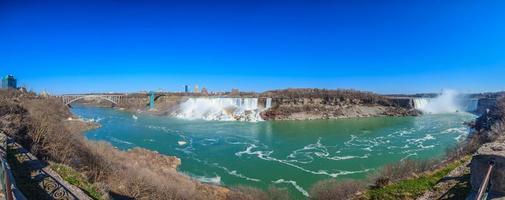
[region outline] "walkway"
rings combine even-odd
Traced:
[[[7,142],[8,150],[8,154],[7,156],[10,164],[13,170],[14,178],[16,181],[18,186],[27,198],[46,199],[71,200],[82,199],[86,200],[91,199],[80,189],[67,183],[55,172],[41,162],[34,156],[21,146],[9,138]]]

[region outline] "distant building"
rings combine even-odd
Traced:
[[[194,88],[194,93],[199,93],[199,89],[198,85],[195,85]]]
[[[208,95],[209,94],[207,89],[204,87],[202,87],[201,93],[205,95]]]
[[[239,95],[240,93],[239,89],[234,89],[236,88],[232,89],[230,95],[233,95],[231,96],[235,95]]]
[[[2,89],[16,89],[17,87],[17,82],[13,75],[9,75],[5,76],[2,80]]]
[[[185,85],[185,90],[184,91],[185,93],[189,93],[189,86],[187,85]]]

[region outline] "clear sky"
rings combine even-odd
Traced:
[[[158,90],[182,91],[184,85],[198,84],[212,91],[221,91],[233,88],[250,91],[256,91],[292,87],[349,88],[385,93],[436,92],[443,88],[450,88],[463,92],[473,92],[505,90],[505,1],[376,1],[275,0],[179,1],[114,0],[88,1],[0,0],[0,75],[13,74],[19,79],[18,83],[36,91],[46,90],[52,93],[63,93]]]

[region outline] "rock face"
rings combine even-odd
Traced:
[[[497,142],[484,144],[473,157],[470,165],[471,171],[471,179],[472,193],[469,198],[475,199],[480,186],[483,182],[486,175],[491,162],[495,162],[490,176],[489,182],[488,199],[494,199],[502,197],[505,197],[505,144]]]
[[[497,99],[495,98],[482,98],[478,100],[476,113],[480,114],[484,114],[485,113],[487,109],[493,108],[496,104],[497,103]]]
[[[390,102],[390,105],[383,105],[375,103],[365,103],[358,99],[346,99],[332,98],[328,99],[322,98],[272,98],[272,108],[260,114],[264,120],[291,120],[324,119],[347,118],[382,116],[405,116],[418,115],[419,113],[413,107],[410,99],[395,99]]]

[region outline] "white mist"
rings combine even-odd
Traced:
[[[461,107],[457,98],[459,93],[454,90],[451,90],[447,89],[449,90],[444,90],[440,95],[435,98],[429,99],[423,98],[419,99],[415,99],[414,101],[416,109],[418,109],[425,113],[431,114],[452,113],[461,111]]]

